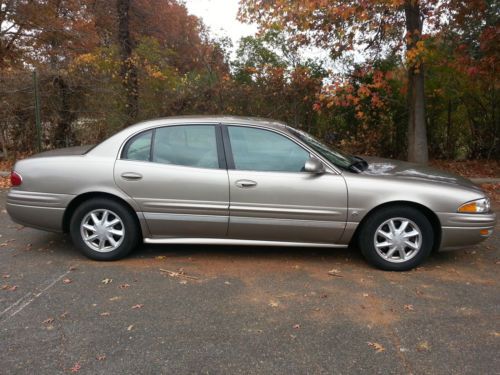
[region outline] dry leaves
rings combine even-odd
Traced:
[[[428,351],[430,350],[430,346],[428,342],[427,341],[423,341],[419,343],[416,348],[418,352]]]
[[[77,362],[73,365],[74,366],[70,368],[70,370],[72,373],[76,373],[76,372],[80,371],[81,367],[80,363],[78,362]]]
[[[102,280],[101,283],[106,285],[111,283],[112,281],[112,279],[108,278],[106,278]]]
[[[47,325],[52,323],[54,322],[54,318],[48,318],[42,322],[44,323],[42,324],[47,324]]]
[[[127,328],[127,331],[132,331],[132,330],[134,327],[133,323],[131,326],[130,324]]]
[[[336,277],[342,277],[344,276],[340,275],[340,270],[336,269],[332,269],[328,271],[328,275]]]
[[[414,311],[414,306],[411,304],[405,304],[404,307],[404,309],[410,311]]]
[[[137,304],[135,305],[134,305],[130,308],[135,309],[140,309],[145,305],[143,304]]]
[[[269,306],[275,308],[279,306],[278,302],[274,301],[270,301]]]
[[[190,279],[194,280],[198,280],[198,278],[196,277],[187,275],[181,267],[178,271],[173,271],[165,269],[160,269],[161,272],[168,274],[168,276],[173,277],[178,277]]]
[[[98,354],[97,356],[96,354],[96,360],[98,361],[102,361],[106,359],[106,355],[102,354]]]
[[[102,312],[101,314],[100,312],[100,316],[110,316],[110,312]]]
[[[378,353],[385,351],[385,349],[380,343],[374,342],[367,342],[367,344],[371,347]]]
[[[12,285],[7,284],[3,285],[2,285],[1,289],[4,290],[10,291],[12,292],[17,290],[17,286],[16,285]]]

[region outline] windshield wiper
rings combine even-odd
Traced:
[[[365,160],[357,156],[353,156],[351,157],[355,160],[347,167],[347,169],[357,173],[359,173],[367,169],[368,167],[368,162]]]

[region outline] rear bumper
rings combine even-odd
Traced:
[[[23,191],[12,189],[7,196],[6,209],[13,221],[22,225],[39,229],[51,231],[62,232],[63,228],[63,218],[66,207],[73,197],[72,195],[60,194],[55,194],[32,192]]]
[[[474,245],[490,237],[496,225],[496,213],[484,214],[476,214],[442,213],[437,215],[441,221],[442,229],[440,250],[443,251]]]

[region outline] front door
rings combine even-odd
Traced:
[[[310,156],[309,152],[286,136],[275,131],[248,126],[227,125],[224,130],[225,150],[228,155],[230,200],[230,216],[228,238],[257,240],[327,243],[332,244],[339,240],[345,228],[347,213],[347,191],[344,178],[334,171],[328,170],[322,174],[313,174],[301,171]]]
[[[116,184],[137,202],[145,217],[151,233],[154,237],[225,237],[228,225],[229,201],[228,175],[223,157],[222,144],[219,125],[183,125],[161,127],[143,132],[129,140],[124,148],[120,159],[116,161],[114,175]]]

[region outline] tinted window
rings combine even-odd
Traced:
[[[152,132],[153,131],[149,130],[133,137],[126,145],[123,152],[122,158],[126,159],[135,160],[148,161],[150,158],[150,152]]]
[[[235,166],[236,169],[242,170],[265,171],[294,172],[300,172],[304,166],[309,157],[309,153],[291,140],[274,132],[265,130],[248,127],[240,127],[230,126],[228,129]]]
[[[216,138],[216,130],[215,126],[205,125],[190,125],[188,126],[177,126],[165,127],[156,129],[154,139],[152,158],[153,162],[203,168],[219,168]]]

